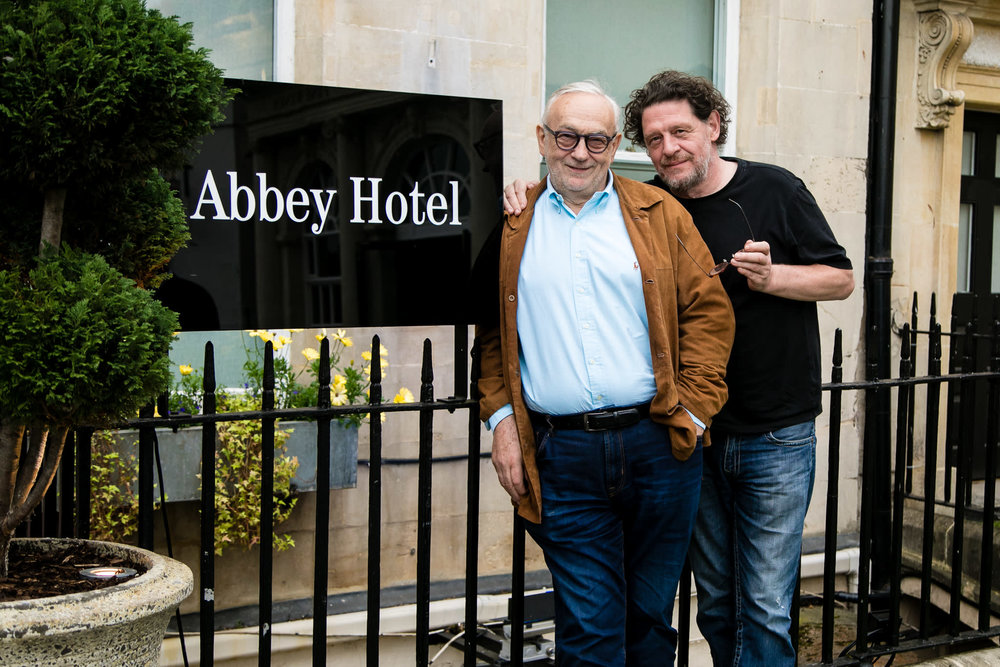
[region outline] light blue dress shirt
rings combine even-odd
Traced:
[[[613,406],[628,406],[649,402],[656,392],[648,334],[648,323],[642,289],[641,271],[623,220],[619,199],[609,177],[607,187],[593,195],[577,215],[573,213],[549,182],[536,204],[519,270],[517,315],[521,380],[527,406],[535,412],[557,415],[575,414]],[[491,430],[513,410],[509,404],[498,409],[487,422]],[[691,415],[699,427],[705,425]]]

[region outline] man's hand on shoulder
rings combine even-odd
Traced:
[[[504,210],[507,214],[516,215],[520,214],[527,205],[527,201],[526,192],[537,185],[540,181],[526,181],[521,179],[517,179],[503,189],[503,202]]]
[[[527,488],[524,482],[524,473],[523,462],[515,418],[511,415],[498,422],[493,431],[492,462],[497,472],[500,483],[510,496],[513,504],[517,505],[523,497],[527,495]]]

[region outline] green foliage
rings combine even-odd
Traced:
[[[220,556],[227,544],[237,545],[247,549],[260,542],[260,505],[262,478],[260,461],[262,449],[261,423],[254,421],[219,422],[217,429],[217,445],[215,479],[215,526],[216,554]],[[276,526],[289,517],[297,502],[291,494],[291,482],[298,468],[297,458],[286,456],[285,445],[291,430],[275,428],[275,444],[273,498],[274,502],[273,521]],[[227,400],[230,411],[251,411],[260,409],[260,404],[251,398],[230,396]],[[295,546],[291,535],[275,533],[273,539],[274,549],[285,550]]]
[[[91,467],[91,491],[90,534],[92,539],[117,542],[124,542],[137,532],[138,514],[138,498],[137,491],[138,465],[137,456],[130,454],[120,455],[113,432],[97,431],[92,436]],[[157,501],[153,507],[160,506]]]
[[[147,174],[151,168],[179,167],[193,140],[207,133],[213,124],[222,120],[220,102],[225,100],[220,71],[209,62],[205,49],[193,49],[191,24],[182,25],[154,10],[147,10],[141,0],[39,0],[35,2],[0,3],[0,136],[5,137],[0,154],[0,178],[23,179],[44,186],[68,183],[78,177],[99,171],[107,179]]]
[[[168,351],[178,317],[110,266],[103,258],[67,249],[40,259],[25,280],[17,271],[0,271],[0,355],[0,418],[24,424],[40,419],[53,424],[85,423],[95,425],[122,420],[134,415],[138,409],[170,386]]]

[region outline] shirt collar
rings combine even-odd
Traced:
[[[607,182],[605,186],[602,190],[595,192],[581,210],[580,215],[585,211],[583,210],[603,207],[607,202],[613,191],[614,177],[609,168]],[[543,192],[540,197],[546,199],[551,202],[553,206],[563,209],[575,217],[577,217],[566,204],[562,195],[555,190],[552,185],[550,176],[546,176],[546,188]]]

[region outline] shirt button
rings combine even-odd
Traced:
[[[508,297],[508,301],[511,302],[515,301],[515,296],[512,294],[511,293]]]

